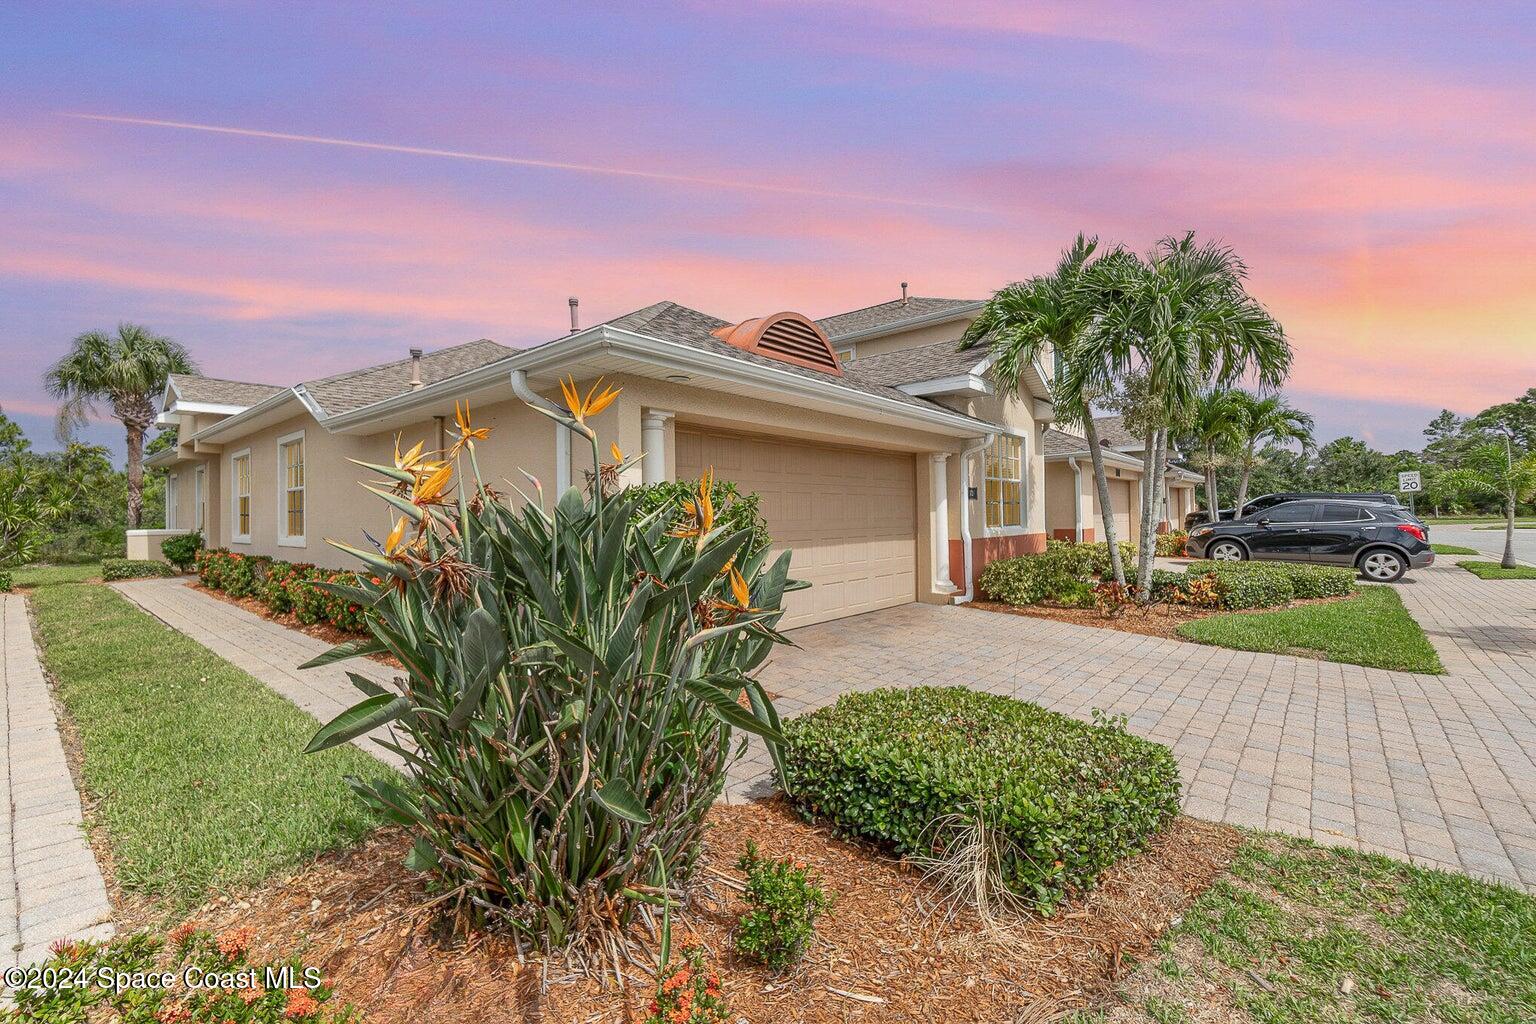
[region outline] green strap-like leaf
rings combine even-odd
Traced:
[[[694,678],[684,682],[688,691],[705,703],[706,709],[719,720],[730,726],[762,737],[777,743],[783,741],[783,736],[777,727],[758,715],[755,711],[750,712],[737,701],[737,690],[727,690],[703,678]]]
[[[300,670],[315,668],[360,656],[386,652],[388,648],[374,637],[365,637],[347,641],[298,666]]]
[[[613,814],[628,821],[642,825],[649,824],[652,819],[633,792],[621,779],[610,779],[599,788],[594,790],[594,796],[598,803]]]
[[[347,675],[355,687],[369,697],[373,697],[381,695],[396,696],[395,694],[373,680],[358,673],[348,671]]]
[[[404,866],[409,870],[420,872],[429,872],[439,870],[440,862],[435,850],[425,837],[418,837],[404,860]]]
[[[305,749],[304,753],[315,753],[349,741],[397,718],[411,707],[410,701],[404,697],[383,693],[368,698],[343,712],[318,730]]]

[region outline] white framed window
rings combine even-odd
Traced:
[[[231,539],[236,542],[251,543],[251,456],[248,448],[234,454],[231,459]]]
[[[279,504],[277,537],[279,545],[301,547],[306,545],[306,516],[305,457],[304,432],[300,431],[279,438],[277,442],[277,475]]]
[[[1018,531],[1023,529],[1025,521],[1025,473],[1024,440],[1020,436],[1000,433],[986,450],[984,462],[985,504],[985,523],[990,532]]]
[[[165,529],[176,529],[177,474],[174,470],[166,474],[165,493],[165,512],[164,523]]]
[[[193,484],[193,529],[200,532],[205,531],[206,523],[206,467],[199,466],[194,469]]]
[[[856,358],[856,348],[851,346],[843,349],[836,350],[836,356],[840,364],[849,363],[853,362]]]

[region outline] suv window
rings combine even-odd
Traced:
[[[1245,515],[1250,515],[1256,512],[1262,511],[1284,502],[1286,498],[1279,496],[1272,496],[1253,500],[1245,505],[1243,510]]]
[[[1353,505],[1326,503],[1322,505],[1318,521],[1328,523],[1342,523],[1364,521],[1372,518],[1365,509]]]
[[[1316,516],[1317,504],[1309,502],[1292,502],[1275,506],[1274,508],[1264,511],[1263,516],[1272,522],[1281,523],[1297,523],[1317,521]]]

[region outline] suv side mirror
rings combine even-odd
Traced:
[[[1268,517],[1264,517],[1257,520],[1257,525],[1265,527],[1269,526],[1271,523],[1271,519]]]

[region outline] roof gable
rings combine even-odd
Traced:
[[[278,385],[235,381],[192,374],[170,374],[168,380],[168,391],[174,392],[177,400],[186,403],[246,407],[255,405],[286,389]]]
[[[302,383],[300,387],[328,417],[352,411],[411,390],[413,360],[409,358]],[[516,351],[492,341],[483,339],[423,354],[420,361],[420,378],[423,385],[436,383],[504,358]]]
[[[959,317],[972,309],[981,307],[983,300],[957,299],[913,296],[904,300],[898,299],[824,318],[817,322],[830,338],[836,339],[843,336],[873,331],[892,330],[910,321],[942,320],[947,313]]]

